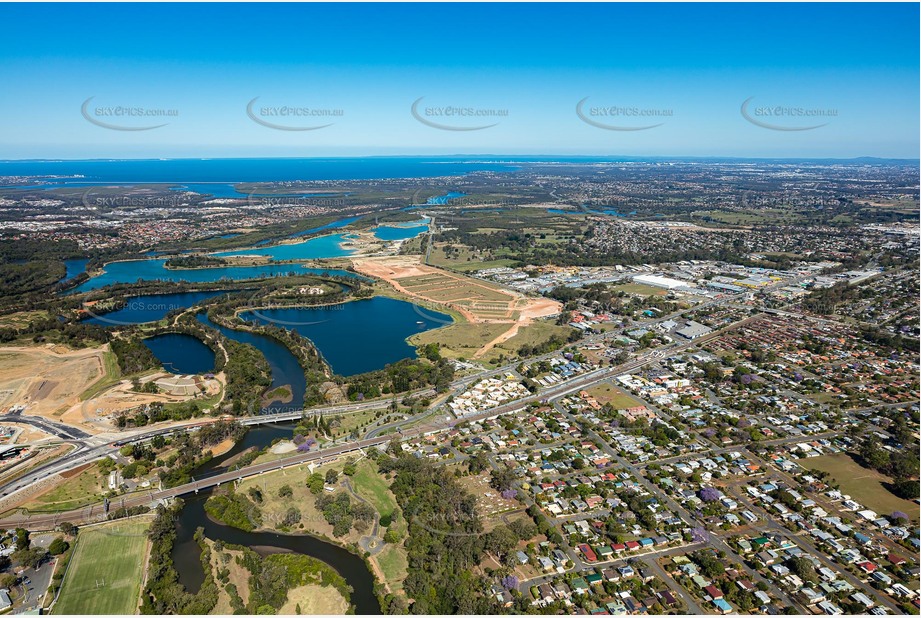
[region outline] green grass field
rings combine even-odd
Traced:
[[[63,512],[76,509],[99,501],[103,492],[105,479],[100,473],[98,464],[94,464],[75,476],[67,479],[50,491],[39,496],[23,505],[24,510],[33,513],[42,513]]]
[[[389,490],[388,483],[376,472],[376,465],[368,461],[363,461],[358,466],[355,474],[352,479],[355,491],[369,501],[379,513],[381,517],[381,524],[387,526],[397,506],[395,499]]]
[[[919,520],[919,506],[910,501],[902,499],[888,491],[881,483],[890,481],[887,477],[873,470],[863,468],[845,453],[800,459],[799,463],[808,469],[828,472],[840,486],[842,492],[850,495],[856,500],[870,509],[882,515],[887,515],[895,511],[901,511],[907,514],[916,525]]]
[[[601,404],[610,403],[614,409],[626,409],[638,406],[645,405],[642,401],[635,398],[621,390],[607,383],[596,386],[585,390]]]
[[[510,324],[490,324],[482,323],[472,324],[464,322],[455,324],[445,327],[416,334],[410,337],[410,344],[419,346],[431,343],[438,343],[442,345],[441,355],[452,358],[470,358],[482,347],[509,329]]]
[[[393,590],[398,590],[402,588],[401,583],[406,576],[408,567],[408,562],[404,550],[399,546],[389,545],[377,556],[377,560],[383,574],[387,582]]]
[[[146,533],[150,522],[150,518],[141,518],[83,529],[79,533],[76,546],[65,575],[59,597],[53,611],[54,615],[119,614],[134,614],[139,603],[141,583],[145,567],[145,558],[147,543]]]
[[[121,377],[121,373],[118,366],[115,354],[108,350],[103,352],[104,374],[93,384],[84,391],[80,396],[80,401],[85,401],[96,396],[105,390],[118,382]]]

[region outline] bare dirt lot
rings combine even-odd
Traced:
[[[80,394],[103,375],[103,347],[85,350],[70,350],[62,346],[0,347],[0,409],[4,410],[15,405],[25,405],[27,414],[59,420],[63,413],[78,402]]]
[[[75,425],[90,431],[107,431],[113,429],[115,417],[138,407],[153,403],[172,403],[186,401],[195,397],[210,397],[221,393],[223,374],[218,374],[213,378],[178,376],[162,372],[143,377],[142,382],[154,381],[161,389],[160,393],[141,393],[134,391],[130,380],[122,380],[98,395],[73,405],[60,415],[60,420],[70,425]],[[168,387],[174,394],[161,391]]]
[[[111,430],[113,416],[141,405],[156,402],[167,403],[185,401],[193,397],[213,397],[221,392],[223,381],[222,373],[212,379],[183,377],[162,372],[142,377],[141,382],[156,380],[164,392],[153,394],[133,392],[131,380],[121,380],[85,400],[80,399],[89,388],[107,378],[105,374],[107,346],[87,349],[74,350],[58,345],[27,347],[21,346],[0,347],[0,414],[17,405],[26,406],[23,413],[65,423],[91,433]],[[34,434],[24,435],[24,440],[31,441],[42,437]]]

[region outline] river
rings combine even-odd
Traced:
[[[372,615],[381,613],[379,602],[374,593],[374,578],[362,558],[337,545],[310,535],[288,535],[271,532],[248,532],[218,523],[210,519],[204,511],[204,504],[211,491],[187,497],[176,524],[177,536],[172,556],[180,581],[190,592],[197,593],[205,579],[200,559],[201,549],[193,537],[197,527],[203,527],[207,538],[249,547],[261,555],[289,551],[314,557],[329,565],[345,578],[353,590],[350,599],[357,615]],[[254,427],[231,451],[201,467],[196,473],[206,473],[231,457],[248,448],[268,446],[276,437],[291,437],[293,425]]]

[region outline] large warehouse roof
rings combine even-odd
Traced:
[[[688,285],[687,283],[679,280],[655,275],[638,275],[633,277],[634,282],[669,289],[680,287]]]

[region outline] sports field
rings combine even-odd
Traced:
[[[842,492],[850,495],[856,500],[868,508],[882,515],[887,515],[895,511],[901,511],[909,515],[912,521],[917,524],[919,520],[919,506],[910,501],[902,499],[888,491],[883,484],[891,480],[877,471],[861,467],[848,454],[838,454],[804,458],[797,461],[807,469],[828,472],[839,485]]]
[[[80,530],[73,556],[68,566],[59,597],[52,612],[56,615],[117,614],[135,614],[138,605],[141,583],[145,567],[147,547],[147,530],[151,520],[145,517],[123,522],[115,522]]]

